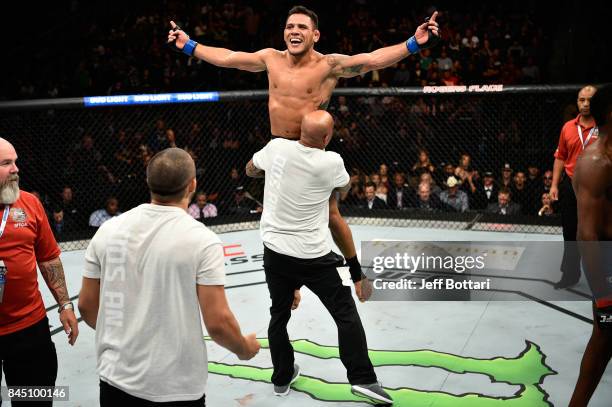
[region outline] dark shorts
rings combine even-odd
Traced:
[[[612,306],[601,308],[597,308],[593,302],[593,309],[594,323],[597,323],[599,328],[608,332],[612,332]]]
[[[125,406],[142,407],[205,407],[205,394],[198,400],[167,402],[154,402],[139,398],[131,395],[101,380],[100,381],[100,407],[111,407],[125,405]]]

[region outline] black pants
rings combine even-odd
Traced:
[[[559,189],[559,195],[561,210],[561,214],[564,244],[564,253],[561,265],[561,270],[563,274],[563,279],[574,282],[579,280],[580,276],[580,256],[577,244],[575,242],[577,238],[577,226],[578,222],[577,209],[577,199],[571,183],[571,179],[565,173]]]
[[[205,394],[200,399],[196,400],[165,402],[154,402],[136,397],[129,394],[101,380],[100,381],[100,407],[130,406],[139,407],[169,406],[176,407],[205,407]]]
[[[7,386],[54,386],[58,367],[56,350],[51,338],[48,319],[46,315],[42,320],[35,324],[22,330],[6,335],[0,336],[0,381],[4,370]],[[24,402],[12,401],[11,405],[16,407],[35,406],[52,406],[52,401],[38,402]]]
[[[317,295],[332,316],[338,328],[339,348],[340,359],[347,370],[348,381],[352,384],[367,384],[376,382],[376,376],[369,358],[365,333],[349,286],[344,286],[336,268],[342,261],[341,257],[332,252],[325,256],[314,259],[300,259],[280,254],[264,247],[264,267],[272,304],[270,308],[271,319],[268,331],[269,344],[274,369],[272,380],[273,384],[282,386],[289,383],[293,373],[294,355],[287,331],[287,325],[291,315],[291,307],[294,297],[294,290],[304,285]]]

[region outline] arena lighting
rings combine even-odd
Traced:
[[[165,104],[189,103],[210,102],[218,102],[220,97],[219,92],[186,92],[182,93],[143,94],[129,95],[95,96],[83,97],[83,103],[85,107],[124,105]],[[448,86],[426,86],[421,89],[424,94],[447,93],[495,93],[504,91],[504,85],[491,85]]]
[[[83,102],[85,107],[101,106],[124,105],[157,104],[187,103],[202,102],[215,102],[219,100],[219,92],[186,92],[184,93],[141,94],[131,95],[97,96],[84,97]]]

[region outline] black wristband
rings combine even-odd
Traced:
[[[351,276],[352,281],[355,282],[361,281],[363,277],[361,266],[357,257],[358,256],[354,256],[354,257],[346,259],[346,263],[349,267],[349,271]]]
[[[428,29],[428,40],[423,44],[418,45],[420,49],[421,50],[431,48],[437,45],[441,39],[439,35],[435,35],[432,31],[432,30]],[[429,17],[425,18],[425,22],[429,22]]]

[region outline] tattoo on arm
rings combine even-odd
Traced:
[[[367,67],[364,63],[348,66],[343,66],[343,64],[346,64],[346,60],[351,57],[344,55],[327,55],[327,62],[332,68],[336,75],[347,77],[353,77],[368,71]]]
[[[342,73],[345,74],[351,75],[360,74],[364,66],[365,65],[361,64],[359,65],[351,66],[347,67],[342,70]]]
[[[252,160],[250,160],[247,164],[246,168],[246,172],[247,176],[254,178],[263,178],[265,175],[265,171],[262,170],[258,168],[254,165]]]
[[[62,305],[63,304],[70,301],[67,289],[64,273],[63,266],[59,257],[47,262],[39,263],[39,267],[42,275],[48,287],[58,304]]]
[[[328,99],[320,104],[318,108],[320,110],[327,110],[328,106],[329,106],[330,100]]]

